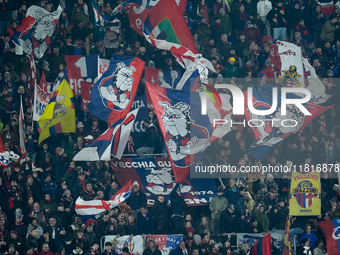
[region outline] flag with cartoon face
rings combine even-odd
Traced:
[[[143,70],[145,63],[138,58],[119,55],[114,55],[112,58],[108,69],[94,85],[91,91],[91,101],[88,105],[88,109],[92,114],[101,119],[110,123],[114,123],[119,120],[125,117],[131,108]]]

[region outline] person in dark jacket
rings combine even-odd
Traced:
[[[143,206],[140,208],[140,212],[138,213],[137,220],[137,225],[138,233],[141,234],[151,234],[151,236],[154,232],[154,217],[152,213],[145,207],[147,206]]]
[[[286,14],[283,6],[283,2],[282,0],[278,0],[276,5],[267,15],[267,19],[271,24],[272,29],[273,27],[273,39],[275,40],[280,38],[281,41],[286,41],[287,33],[287,25]]]
[[[19,252],[19,254],[22,254],[25,248],[25,244],[23,239],[19,236],[16,230],[11,230],[10,233],[10,238],[8,243],[13,244],[15,246],[15,250]]]
[[[143,141],[145,141],[142,147],[138,148],[136,151],[140,158],[144,158],[147,157],[143,154],[145,153],[146,154],[154,153],[153,152],[156,146],[157,137],[156,132],[157,132],[155,127],[153,123],[149,120],[144,120],[144,125],[146,129],[145,140]]]
[[[155,229],[155,233],[158,234],[166,234],[168,230],[169,217],[169,213],[168,208],[163,195],[158,195],[158,197],[152,209],[153,215],[154,215]]]
[[[236,225],[235,232],[241,233],[243,232],[245,216],[247,215],[247,211],[245,206],[244,203],[243,194],[244,196],[246,192],[244,187],[240,187],[234,198],[234,202],[233,202],[235,206],[236,221],[235,223]]]
[[[125,226],[125,234],[130,235],[132,234],[135,235],[137,234],[137,226],[136,221],[134,217],[135,216],[130,215],[128,218],[128,219]],[[122,237],[122,231],[124,230],[121,230],[121,234],[120,234]]]
[[[261,225],[256,218],[252,218],[252,220],[248,223],[246,224],[245,228],[245,232],[248,233],[262,233],[263,231],[263,229]]]
[[[130,196],[126,201],[127,205],[129,205],[132,211],[133,216],[136,218],[140,208],[143,206],[146,206],[147,202],[146,196],[144,192],[141,190],[137,181],[134,181],[132,187],[132,191]]]
[[[148,242],[148,248],[145,249],[143,253],[143,255],[160,255],[162,254],[160,250],[159,250],[157,245],[156,245],[154,240],[152,239],[151,238]]]
[[[186,203],[182,195],[181,194],[180,188],[180,184],[178,181],[170,194],[170,198],[172,211],[172,215],[171,215],[173,226],[173,233],[176,234],[181,234],[183,230],[184,224],[184,208],[186,207]]]
[[[234,233],[235,231],[235,223],[236,221],[235,208],[234,204],[229,204],[227,209],[222,212],[220,218],[220,231],[222,236],[223,242],[227,241],[228,239],[228,235],[226,234]]]

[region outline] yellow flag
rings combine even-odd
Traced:
[[[320,173],[316,172],[311,172],[303,174],[296,172],[292,172],[291,185],[289,205],[289,214],[295,216],[315,216],[321,214],[321,202]]]
[[[60,133],[72,133],[76,132],[75,113],[75,109],[73,93],[71,88],[67,81],[63,80],[58,87],[54,93],[49,103],[46,107],[44,112],[41,116],[38,122],[39,138],[39,144],[44,140],[53,134]]]

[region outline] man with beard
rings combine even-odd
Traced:
[[[169,215],[168,208],[163,195],[158,195],[158,197],[152,209],[153,210],[155,225],[155,233],[158,234],[166,234],[167,232],[169,219]]]

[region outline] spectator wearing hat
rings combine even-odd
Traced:
[[[297,249],[296,255],[312,255],[312,249],[310,245],[310,240],[308,238],[304,238],[299,241],[300,245]]]
[[[258,222],[257,218],[252,218],[249,223],[246,224],[245,228],[245,232],[248,233],[263,233],[263,228],[261,224],[261,223]]]
[[[110,242],[106,242],[105,245],[105,250],[100,254],[103,255],[114,255],[117,253],[113,250],[112,243]]]
[[[28,225],[26,237],[27,238],[31,232],[32,229],[36,229],[37,233],[37,239],[39,239],[43,234],[43,228],[38,224],[37,219],[33,218],[32,217],[31,223]]]
[[[155,233],[158,234],[166,234],[168,230],[169,226],[169,219],[170,219],[168,210],[167,203],[165,200],[164,195],[158,195],[157,199],[154,204],[152,208],[153,214],[154,214],[155,224]]]
[[[270,23],[273,30],[273,39],[275,40],[280,39],[281,41],[285,41],[287,36],[287,24],[288,24],[284,7],[283,6],[283,2],[282,0],[278,0],[272,10],[267,14],[267,18]]]
[[[244,196],[246,192],[244,187],[240,187],[235,195],[233,202],[235,206],[236,221],[235,222],[235,232],[240,233],[242,233],[244,228],[245,218],[247,215],[247,210],[245,206],[243,196]]]
[[[14,244],[10,244],[8,247],[8,250],[3,254],[6,255],[17,255],[21,254],[16,250],[16,248]]]
[[[227,234],[236,232],[235,231],[235,223],[236,221],[235,208],[234,204],[229,204],[226,210],[225,210],[221,213],[220,220],[220,231],[223,237],[223,240],[227,240],[228,238]]]
[[[39,249],[38,248],[37,231],[37,227],[33,227],[30,232],[27,233],[29,234],[28,237],[26,239],[26,247],[31,247],[35,250]]]
[[[56,238],[55,239],[55,243],[56,247],[63,247],[67,248],[71,243],[71,242],[68,237],[66,233],[66,231],[64,227],[58,227],[56,232],[57,232]]]
[[[43,246],[46,242],[49,246],[49,250],[53,252],[56,251],[56,247],[54,241],[54,239],[52,239],[47,228],[43,231],[43,235],[38,239],[38,249],[41,251],[43,248]]]
[[[90,247],[89,248],[89,244],[84,235],[84,231],[83,229],[79,229],[76,234],[72,241],[71,245],[71,249],[76,249],[76,247],[80,247],[83,251],[87,251]]]
[[[89,253],[91,255],[100,255],[99,246],[99,242],[96,240],[92,242],[91,245]]]
[[[235,61],[236,61],[234,57],[230,57],[228,60],[228,64],[226,65],[224,73],[226,78],[231,78],[233,77],[238,78],[238,69],[235,65]]]
[[[132,213],[137,219],[137,215],[141,207],[146,206],[147,202],[146,196],[144,192],[141,190],[137,181],[134,181],[132,187],[132,191],[130,196],[126,201],[127,205],[129,205],[132,211]]]
[[[260,71],[261,75],[263,72],[266,76],[266,82],[269,84],[275,85],[273,84],[275,84],[275,80],[274,80],[275,78],[274,71],[272,67],[271,61],[272,60],[269,59],[265,60],[265,68],[264,68]]]
[[[83,253],[83,249],[79,246],[77,245],[72,251],[72,255],[82,255]]]
[[[256,25],[257,24],[252,24],[252,22],[251,21],[247,21],[245,24],[245,29],[244,27],[243,33],[245,36],[247,41],[252,41],[256,43],[258,45],[262,44],[262,38],[261,33],[259,29]]]
[[[24,239],[19,236],[16,230],[11,230],[10,233],[9,243],[14,245],[15,246],[15,250],[21,254],[24,252],[25,244]]]
[[[143,255],[161,255],[161,251],[158,249],[158,245],[156,245],[154,239],[150,238],[152,239],[149,239],[148,244],[146,249],[144,250]]]
[[[210,203],[209,208],[211,212],[212,226],[212,231],[215,237],[221,233],[220,228],[220,221],[221,213],[226,210],[229,204],[228,200],[223,195],[224,191],[222,187],[219,187],[217,191],[217,196],[216,196],[212,199]]]
[[[175,186],[173,188],[170,194],[171,208],[172,213],[171,217],[173,225],[172,233],[176,234],[182,234],[184,225],[184,209],[187,205],[181,193],[180,182],[177,182]]]

